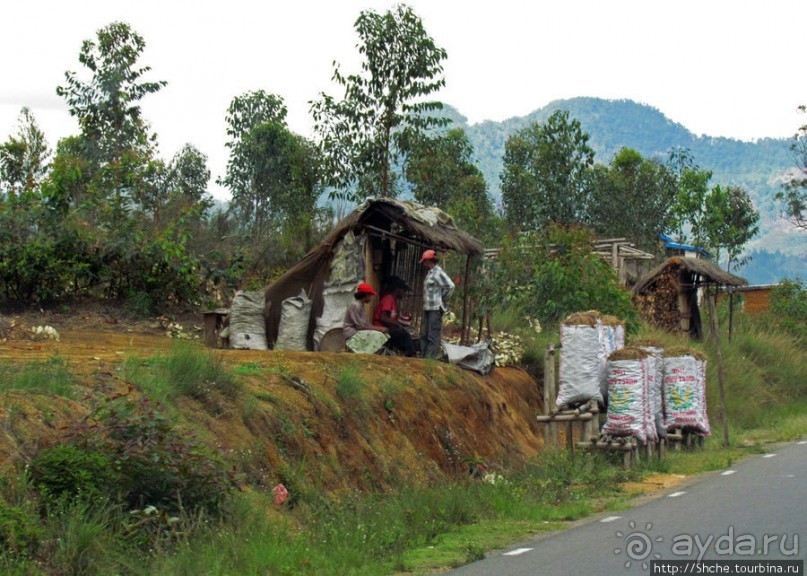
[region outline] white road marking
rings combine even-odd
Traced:
[[[599,521],[602,523],[609,523],[617,520],[623,517],[619,516],[609,516]]]
[[[727,470],[723,472],[722,471],[721,475],[726,476],[734,474],[737,471],[733,470]]]
[[[668,495],[668,497],[673,498],[681,496],[687,493],[685,491],[681,491],[679,492],[675,492]]]
[[[797,445],[807,445],[807,441],[801,441],[797,443],[799,444]]]
[[[771,458],[777,456],[777,454],[775,453],[771,453],[761,456],[764,458]]]
[[[508,556],[514,556],[526,553],[533,550],[533,548],[520,548],[516,549],[502,554]]]

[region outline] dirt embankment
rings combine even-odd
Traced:
[[[245,387],[235,400],[219,399],[208,403],[179,397],[174,417],[180,427],[215,447],[250,483],[269,486],[281,480],[300,489],[339,491],[357,488],[384,488],[406,482],[425,482],[466,473],[479,462],[491,469],[511,467],[537,454],[543,445],[535,415],[541,410],[540,389],[528,374],[516,368],[498,368],[486,377],[438,362],[404,358],[339,354],[219,350],[209,352],[240,374]],[[169,322],[156,320],[133,325],[111,317],[71,317],[60,323],[58,315],[34,317],[0,317],[0,362],[13,365],[60,356],[86,392],[73,400],[13,390],[0,396],[0,460],[7,465],[28,459],[39,447],[60,441],[63,426],[87,413],[90,398],[113,393],[129,386],[120,368],[125,358],[169,354],[175,342],[165,334]],[[59,341],[31,333],[31,326],[52,325],[59,333]],[[198,331],[186,321],[179,331],[192,335]]]

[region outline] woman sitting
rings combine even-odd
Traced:
[[[407,356],[416,356],[416,346],[406,326],[403,322],[398,309],[398,302],[410,288],[405,281],[396,276],[390,276],[373,315],[373,324],[377,327],[387,329],[390,338],[388,346]]]
[[[373,296],[377,294],[368,283],[360,283],[354,295],[354,300],[347,308],[343,322],[343,335],[348,349],[355,352],[372,353],[378,350],[388,339],[387,334],[388,330],[384,326],[373,326],[367,319],[364,306],[371,301]],[[380,337],[375,338],[373,334],[360,334],[366,331],[372,331]]]

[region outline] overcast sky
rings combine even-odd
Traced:
[[[804,56],[804,26],[807,21],[807,0],[504,0],[486,1],[410,0],[434,40],[448,51],[445,72],[447,87],[436,97],[455,107],[473,123],[525,115],[556,99],[583,96],[630,99],[652,106],[695,133],[749,140],[765,137],[791,137],[807,118],[795,110],[807,101],[807,79]],[[128,22],[148,43],[139,63],[152,68],[148,80],[167,80],[168,86],[141,101],[145,118],[159,135],[160,153],[167,161],[188,141],[207,155],[214,180],[224,172],[227,158],[224,115],[232,97],[260,88],[285,98],[291,130],[312,138],[309,102],[323,91],[342,97],[330,80],[335,59],[347,73],[359,70],[353,23],[362,9],[387,10],[397,2],[364,0],[296,0],[251,2],[243,0],[205,3],[180,0],[99,1],[5,0],[0,17],[0,142],[14,132],[21,107],[30,107],[53,148],[59,138],[79,132],[62,99],[54,93],[68,69],[88,78],[77,59],[83,39],[95,39],[97,30],[114,21]],[[211,186],[217,198],[227,197],[226,191]]]

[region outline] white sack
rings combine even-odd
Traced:
[[[664,382],[665,422],[668,429],[682,428],[706,435],[710,435],[710,427],[706,410],[705,386],[706,382],[706,362],[689,355],[688,356],[666,357],[664,363]]]
[[[230,321],[229,325],[230,347],[236,349],[267,350],[268,347],[265,330],[264,308],[265,304],[265,290],[256,291],[238,291],[233,298],[230,309]]]
[[[608,361],[606,370],[609,390],[609,400],[606,416],[606,421],[602,430],[605,434],[615,436],[634,436],[643,444],[648,442],[647,401],[647,384],[646,365],[645,360],[636,360],[614,360]]]
[[[605,361],[603,349],[600,343],[600,329],[586,325],[571,325],[561,324],[560,330],[561,348],[559,372],[559,389],[556,402],[557,406],[570,405],[586,402],[593,399],[601,403],[603,399],[600,389],[600,381],[601,367]]]
[[[306,343],[311,311],[311,301],[303,288],[300,295],[283,300],[277,338],[274,349],[279,350],[306,351],[307,347]]]

